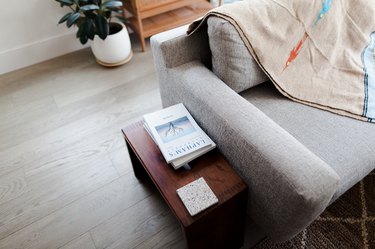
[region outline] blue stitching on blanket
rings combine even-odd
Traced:
[[[328,13],[331,8],[332,0],[323,0],[322,4],[322,8],[319,12],[316,20],[313,24],[312,27],[315,27],[318,22],[323,18],[326,13]]]
[[[363,69],[365,73],[364,78],[364,103],[363,112],[362,116],[367,117],[369,122],[374,122],[375,112],[375,31],[370,36],[370,42],[368,46],[366,46],[361,55],[362,62],[364,67]],[[369,114],[373,117],[368,117]]]
[[[365,117],[367,113],[367,109],[368,97],[368,75],[366,71],[366,66],[364,69],[365,73],[364,78],[364,95],[365,93],[364,100],[363,112],[362,116],[364,116]]]

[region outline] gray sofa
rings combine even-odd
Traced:
[[[186,36],[186,26],[151,37],[151,44],[158,76],[163,106],[169,106],[182,101],[201,126],[217,144],[218,148],[247,183],[249,187],[248,215],[264,232],[270,238],[275,241],[284,241],[290,239],[310,224],[331,203],[375,168],[375,124],[366,123],[334,114],[294,102],[282,96],[267,79],[248,52],[233,27],[224,20],[208,18],[208,32],[198,32],[191,36]]]

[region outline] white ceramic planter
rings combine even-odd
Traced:
[[[131,45],[128,32],[126,28],[122,23],[117,23],[123,27],[119,32],[107,36],[105,40],[102,39],[96,35],[95,36],[91,46],[92,51],[96,58],[97,63],[104,66],[108,66],[108,67],[121,65],[127,62],[131,59],[133,54],[131,49]]]

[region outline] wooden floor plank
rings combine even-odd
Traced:
[[[26,178],[23,169],[18,170],[12,172],[12,173],[5,175],[0,175],[0,204],[1,204],[16,198],[26,192],[27,187]]]
[[[52,170],[52,172],[44,172],[40,174],[33,175],[27,179],[28,183],[28,190],[17,198],[11,200],[0,205],[0,240],[20,230],[38,220],[64,207],[70,203],[79,199],[118,178],[118,174],[112,166],[111,162],[106,156],[85,162],[66,164],[58,170]]]
[[[132,169],[130,158],[126,146],[121,146],[120,148],[109,153],[109,156],[112,162],[112,164],[116,169],[120,176],[121,176],[130,172]]]
[[[76,239],[61,247],[59,248],[62,249],[96,249],[96,248],[93,241],[92,241],[90,233],[86,233]]]
[[[158,233],[162,229],[167,226],[169,226],[175,222],[173,215],[158,194],[156,194],[138,203],[130,208],[106,221],[90,231],[92,235],[94,242],[98,249],[102,249],[106,248],[110,249],[121,248],[132,248],[154,234]]]
[[[96,64],[90,50],[86,49],[23,69],[0,76],[0,248],[61,248],[65,249],[80,248],[96,249],[91,230],[100,248],[179,248],[183,240],[178,224],[156,191],[147,184],[140,183],[133,175],[131,164],[120,129],[140,119],[142,115],[161,108],[159,89],[151,52],[141,53],[139,44],[133,43],[134,57],[131,62],[123,66],[111,69],[104,68]]]
[[[24,121],[18,123],[10,121],[9,118],[7,123],[12,125],[8,125],[7,129],[3,129],[0,133],[0,139],[2,142],[0,146],[0,151],[10,147],[12,147],[26,141],[40,136],[48,132],[52,132],[56,129],[72,122],[99,111],[115,102],[116,98],[114,96],[107,94],[102,94],[97,98],[87,101],[63,110],[58,110],[56,107],[52,110],[38,110],[44,115],[40,117],[34,117],[28,120],[24,117],[21,119]],[[47,111],[49,115],[45,115]],[[14,117],[18,119],[20,117]]]
[[[156,234],[152,236],[150,236],[145,240],[141,243],[137,245],[134,249],[147,249],[151,248],[156,249],[183,249],[187,248],[186,242],[183,238],[182,230],[181,229],[177,221],[176,221],[168,226],[166,226]]]
[[[22,124],[28,123],[39,117],[44,117],[50,114],[59,111],[52,97],[48,98],[40,99],[36,101],[31,102],[26,105],[14,107],[7,110],[3,110],[0,114],[0,133],[5,134],[12,130],[16,126]],[[0,151],[7,147],[4,146],[6,140],[1,139],[0,147]]]
[[[150,191],[138,182],[132,174],[128,174],[72,203],[18,231],[1,240],[0,241],[0,248],[5,249],[12,248],[16,249],[33,248],[58,248],[70,241],[72,237],[75,238],[104,222],[126,209],[136,204],[152,194]]]
[[[159,108],[161,99],[157,99],[159,94],[157,88],[147,93],[127,99],[114,105],[109,110],[94,114],[60,127],[37,138],[26,141],[15,148],[10,148],[0,152],[0,158],[4,158],[0,163],[0,174],[6,173],[19,167],[25,166],[25,173],[34,168],[36,164],[30,164],[30,162],[37,161],[44,157],[48,158],[50,153],[57,153],[63,156],[59,151],[68,147],[85,139],[89,139],[99,137],[101,131],[112,133],[117,133],[132,120],[140,118],[141,115]],[[150,101],[143,103],[138,101],[147,99]],[[36,143],[40,147],[35,147]],[[97,136],[92,135],[97,134]]]
[[[60,57],[11,73],[0,76],[0,81],[5,82],[1,90],[0,96],[4,94],[11,95],[13,102],[16,106],[21,105],[27,105],[27,103],[32,102],[41,98],[50,97],[57,92],[70,91],[79,82],[83,72],[88,71],[95,70],[95,64],[94,59],[89,49],[85,49],[80,51]]]
[[[9,112],[14,108],[14,106],[12,102],[10,97],[8,96],[1,96],[0,99],[0,113]],[[1,87],[0,90],[1,92]]]
[[[137,80],[143,76],[154,73],[154,66],[150,50],[144,53],[137,53],[129,63],[124,67],[119,67],[109,70],[105,68],[91,68],[91,70],[85,73],[79,78],[79,82],[75,82],[75,86],[64,91],[58,92],[53,95],[58,106],[61,107],[95,95],[106,91],[115,87],[125,85],[129,82]],[[142,63],[142,67],[138,66]]]
[[[82,129],[88,131],[87,127],[98,128],[98,126],[92,126],[90,121],[97,122],[101,122],[98,119],[108,118],[109,115],[117,115],[121,110],[128,109],[123,115],[134,111],[132,109],[134,105],[138,105],[147,98],[153,100],[160,101],[158,95],[158,85],[154,74],[149,74],[132,81],[126,84],[89,98],[78,102],[60,109],[60,111],[47,115],[46,110],[40,110],[41,113],[44,113],[44,118],[40,118],[32,121],[26,120],[23,115],[17,115],[13,114],[14,118],[22,120],[20,125],[13,124],[9,129],[0,132],[0,139],[2,142],[0,145],[0,150],[16,145],[23,141],[37,137],[46,133],[52,130],[52,135],[55,139],[59,131],[58,128],[64,132],[64,127],[71,132],[79,132],[71,128],[75,123]],[[120,120],[127,117],[121,116],[111,118],[109,122]],[[7,121],[8,127],[11,121]],[[138,108],[139,111],[145,108]],[[8,119],[5,115],[3,119]],[[145,99],[141,99],[143,95]],[[83,118],[87,116],[87,120]],[[102,109],[109,106],[107,109]],[[116,95],[117,99],[113,96]],[[106,124],[110,125],[111,123]]]

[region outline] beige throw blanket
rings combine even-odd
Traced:
[[[188,32],[192,33],[205,23],[206,19],[211,15],[222,17],[234,25],[248,49],[260,66],[270,78],[281,93],[293,100],[339,114],[370,122],[375,122],[375,0],[250,0],[222,6],[211,11],[203,19],[192,24]]]

